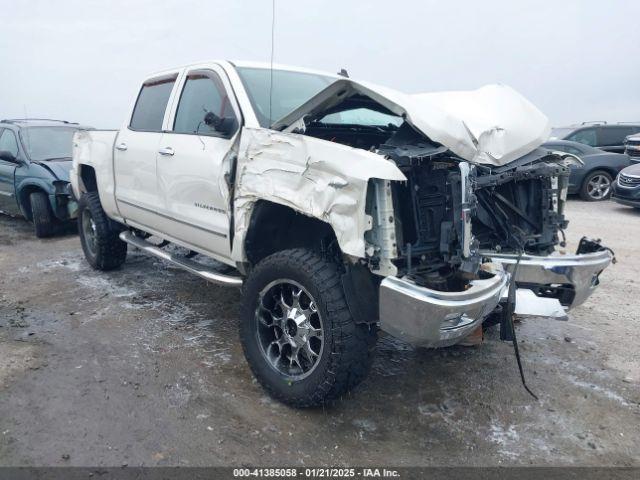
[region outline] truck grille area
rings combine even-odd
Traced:
[[[399,235],[398,245],[402,266],[415,271],[436,271],[453,263],[459,263],[460,245],[454,220],[456,204],[459,208],[460,188],[460,175],[457,163],[439,162],[430,162],[402,169],[409,182],[394,184],[394,199],[396,211],[400,212],[398,229]]]
[[[550,253],[558,242],[558,230],[566,228],[568,222],[564,219],[560,192],[568,184],[568,168],[555,164],[543,163],[522,167],[511,172],[506,177],[500,174],[480,175],[476,180],[475,195],[477,199],[477,210],[473,223],[473,233],[478,241],[481,250],[510,251],[518,251],[523,247],[527,253],[543,254]]]

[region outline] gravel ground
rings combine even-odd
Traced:
[[[639,329],[640,212],[611,203],[591,204],[571,200],[568,207],[570,248],[584,234],[601,238],[616,252],[619,262],[601,275],[602,286],[586,304],[572,312],[569,321],[529,320],[517,327],[528,381],[541,400],[535,402],[521,387],[511,344],[498,341],[496,332],[480,347],[455,347],[439,350],[418,350],[387,337],[381,339],[373,372],[360,388],[329,409],[297,411],[270,400],[252,378],[239,346],[236,326],[240,292],[215,286],[154,259],[132,251],[122,269],[109,273],[93,272],[84,261],[77,236],[69,233],[47,240],[37,240],[24,220],[0,217],[0,465],[80,465],[84,466],[157,465],[396,465],[640,465],[640,358],[637,333]]]

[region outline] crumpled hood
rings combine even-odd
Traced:
[[[69,174],[72,167],[72,161],[39,161],[41,162],[36,162],[44,168],[48,170],[59,180],[70,182],[70,176]]]
[[[473,91],[457,91],[416,94],[410,95],[391,89],[367,83],[356,82],[350,79],[339,79],[294,111],[273,125],[274,129],[283,129],[291,126],[308,114],[319,113],[338,104],[353,95],[366,95],[397,115],[404,115],[408,122],[432,140],[445,146],[458,156],[471,162],[498,166],[506,164],[532,151],[548,139],[551,129],[548,118],[524,97],[508,86],[497,84],[485,86]]]

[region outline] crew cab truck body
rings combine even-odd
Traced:
[[[550,133],[547,118],[509,87],[489,86],[473,92],[410,95],[332,75],[298,68],[220,61],[161,71],[143,82],[120,131],[85,131],[75,135],[72,185],[80,204],[79,223],[82,246],[89,263],[97,269],[114,269],[125,261],[127,245],[133,245],[215,283],[243,288],[240,335],[246,357],[258,380],[272,396],[295,406],[313,406],[338,397],[361,381],[369,369],[378,328],[418,346],[437,347],[456,344],[480,326],[504,299],[510,276],[518,262],[516,314],[564,316],[565,310],[587,300],[612,255],[596,242],[584,241],[576,255],[557,255],[558,235],[568,225],[563,214],[570,163],[580,161],[570,155],[538,148]],[[187,249],[181,257],[162,248],[168,242]],[[198,255],[218,260],[220,269],[198,261]]]

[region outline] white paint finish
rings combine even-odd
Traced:
[[[175,152],[173,156],[157,155],[157,173],[159,201],[156,208],[162,215],[160,230],[169,232],[185,241],[190,241],[226,256],[230,254],[229,243],[228,191],[224,177],[230,167],[224,160],[231,147],[232,141],[224,138],[186,134],[165,133],[162,137],[161,147],[170,147]]]
[[[148,132],[134,131],[127,128],[121,130],[116,140],[118,145],[123,144],[128,148],[122,151],[114,148],[113,162],[116,202],[123,218],[132,220],[154,228],[161,228],[162,222],[160,217],[152,213],[156,211],[161,202],[158,187],[156,167],[156,159],[163,134],[158,132]]]
[[[184,134],[172,132],[182,90],[190,73],[208,73],[219,80],[227,95],[238,122],[242,123],[242,116],[225,71],[216,63],[202,63],[184,69],[173,95],[165,120],[165,130],[160,143],[160,148],[172,148],[174,155],[158,155],[156,159],[158,186],[160,201],[157,208],[162,216],[160,230],[171,232],[180,239],[227,258],[230,254],[229,229],[229,190],[224,176],[231,170],[230,153],[239,131],[230,139],[206,135]]]
[[[432,140],[445,146],[457,155],[470,162],[493,165],[504,165],[530,152],[547,140],[550,132],[550,124],[546,116],[516,91],[505,85],[488,85],[473,91],[444,92],[410,95],[385,87],[349,79],[339,79],[283,119],[274,124],[274,128],[292,125],[310,112],[319,112],[342,101],[352,95],[361,94],[368,96],[398,115],[406,115],[406,120]]]
[[[115,187],[112,164],[114,143],[119,132],[115,130],[81,130],[74,133],[73,144],[73,166],[70,172],[70,179],[75,197],[80,198],[81,193],[85,191],[80,178],[81,168],[85,165],[94,169],[101,203],[108,216],[117,220],[121,220],[115,201]]]
[[[365,214],[367,183],[372,178],[402,181],[406,179],[394,163],[374,153],[298,134],[276,132],[271,130],[244,128],[242,132],[238,161],[237,186],[235,204],[235,237],[232,258],[239,261],[244,260],[244,239],[248,227],[253,206],[260,199],[288,206],[301,213],[320,219],[332,226],[343,253],[359,257],[365,257],[364,232],[372,227],[371,217]]]

